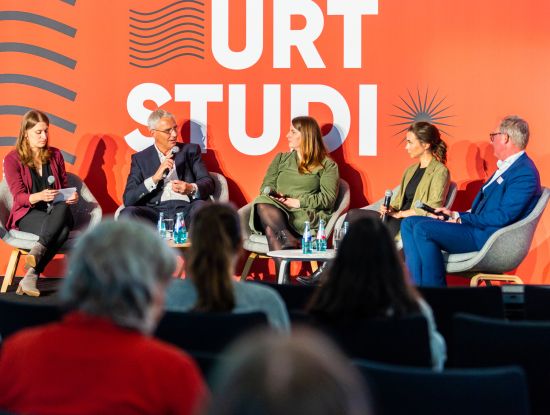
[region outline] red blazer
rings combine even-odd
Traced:
[[[14,200],[12,208],[6,225],[7,229],[17,229],[17,222],[26,215],[32,206],[28,200],[32,190],[32,180],[31,171],[29,167],[21,163],[17,150],[13,150],[6,155],[4,162],[4,174]],[[68,183],[65,168],[64,159],[60,151],[56,148],[50,147],[51,152],[50,165],[52,173],[55,178],[54,188],[59,189],[68,187]]]

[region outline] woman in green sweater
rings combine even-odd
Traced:
[[[321,219],[328,221],[333,211],[338,192],[339,173],[337,164],[329,157],[323,142],[321,130],[315,119],[305,116],[294,118],[287,136],[290,151],[286,153],[278,153],[270,165],[260,188],[261,195],[254,200],[250,221],[250,228],[257,233],[264,233],[267,237],[269,249],[274,250],[297,248],[300,246],[300,236],[304,229],[304,222],[309,221],[312,229],[316,230]]]

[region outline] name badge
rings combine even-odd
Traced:
[[[504,181],[502,177],[501,176],[497,178],[496,181],[499,185]]]

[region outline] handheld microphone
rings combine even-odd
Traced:
[[[384,198],[383,205],[388,211],[390,208],[391,199],[393,194],[392,190],[386,190]],[[382,222],[386,222],[387,217],[388,216],[384,213],[381,218]]]
[[[262,193],[267,196],[270,196],[276,198],[286,198],[286,195],[283,195],[274,190],[269,186],[264,187],[264,188]]]
[[[170,152],[172,156],[176,154],[180,151],[180,148],[177,146],[175,146],[171,148]],[[166,179],[171,169],[167,168],[163,170],[162,179]]]
[[[51,175],[47,177],[48,189],[52,189],[55,183],[55,177],[52,175]]]
[[[415,203],[415,207],[424,210],[437,216],[443,217],[445,221],[446,220],[450,220],[450,216],[442,212],[436,212],[435,209],[428,205],[427,205],[420,201],[416,201]]]

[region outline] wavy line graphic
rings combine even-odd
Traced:
[[[170,12],[158,17],[148,20],[144,20],[136,18],[130,16],[130,20],[140,23],[152,23],[156,21],[160,20],[173,14],[177,12],[184,11],[194,11],[198,13],[204,14],[204,11],[200,9],[192,7],[183,7]]]
[[[204,59],[204,57],[200,55],[193,53],[182,53],[166,59],[162,61],[155,64],[149,65],[142,65],[131,62],[130,63],[130,64],[139,68],[153,68],[159,66],[163,64],[179,57],[186,56],[190,56],[195,57],[200,59]]]
[[[194,42],[201,44],[204,44],[204,41],[198,39],[192,38],[181,38],[165,44],[157,48],[149,50],[139,49],[130,46],[130,50],[140,53],[145,53],[143,54],[152,53],[168,47],[169,46],[178,43],[187,41]],[[167,53],[173,50],[172,48],[172,50],[165,52]]]
[[[152,38],[160,35],[176,28],[184,26],[192,26],[196,27],[200,29],[204,29],[204,26],[200,25],[196,23],[186,22],[187,23],[183,23],[175,25],[157,33],[155,33],[148,35],[141,35],[137,33],[133,32],[129,32],[131,33],[129,34],[139,38]]]
[[[130,43],[141,46],[152,46],[149,48],[129,47],[130,65],[140,68],[153,68],[181,57],[188,57],[204,59],[205,46],[204,37],[205,23],[204,14],[204,3],[196,0],[181,0],[147,13],[130,8],[129,27]]]
[[[183,49],[193,49],[204,53],[204,49],[199,47],[190,45],[185,45],[187,46],[182,46],[174,48],[170,50],[165,53],[147,58],[143,58],[135,55],[130,55],[131,58],[141,61],[149,61],[164,57],[166,55],[172,52]]]
[[[47,17],[33,13],[17,11],[0,11],[0,21],[6,21],[10,20],[31,23],[51,29],[71,37],[74,37],[76,33],[76,29],[63,23]]]
[[[76,92],[62,86],[46,80],[36,77],[28,75],[18,74],[0,74],[0,83],[8,83],[21,84],[31,86],[45,90],[60,96],[69,100],[74,101],[76,97]]]
[[[129,11],[132,13],[143,16],[149,16],[154,14],[159,13],[172,7],[176,5],[178,5],[186,3],[190,3],[197,4],[203,6],[205,4],[201,2],[196,0],[181,0],[173,3],[169,5],[153,11],[149,12],[141,12],[136,10],[130,9]]]
[[[0,42],[0,52],[16,52],[25,53],[41,57],[67,67],[71,69],[74,69],[76,65],[76,61],[68,57],[51,50],[34,45],[24,43],[14,42]]]
[[[53,114],[46,112],[49,118],[51,123],[71,133],[75,132],[77,125],[70,121]],[[22,115],[33,108],[24,106],[14,105],[0,105],[0,115]]]
[[[61,0],[61,1],[70,5],[74,6],[76,2],[76,0]]]
[[[204,18],[192,15],[181,15],[168,20],[167,21],[155,26],[151,27],[143,27],[136,25],[134,25],[130,24],[130,27],[137,30],[148,31],[154,30],[165,26],[171,23],[176,21],[181,20],[188,18],[191,19],[195,19],[202,22],[204,21]],[[204,26],[200,25],[199,26],[199,27],[204,28]]]

